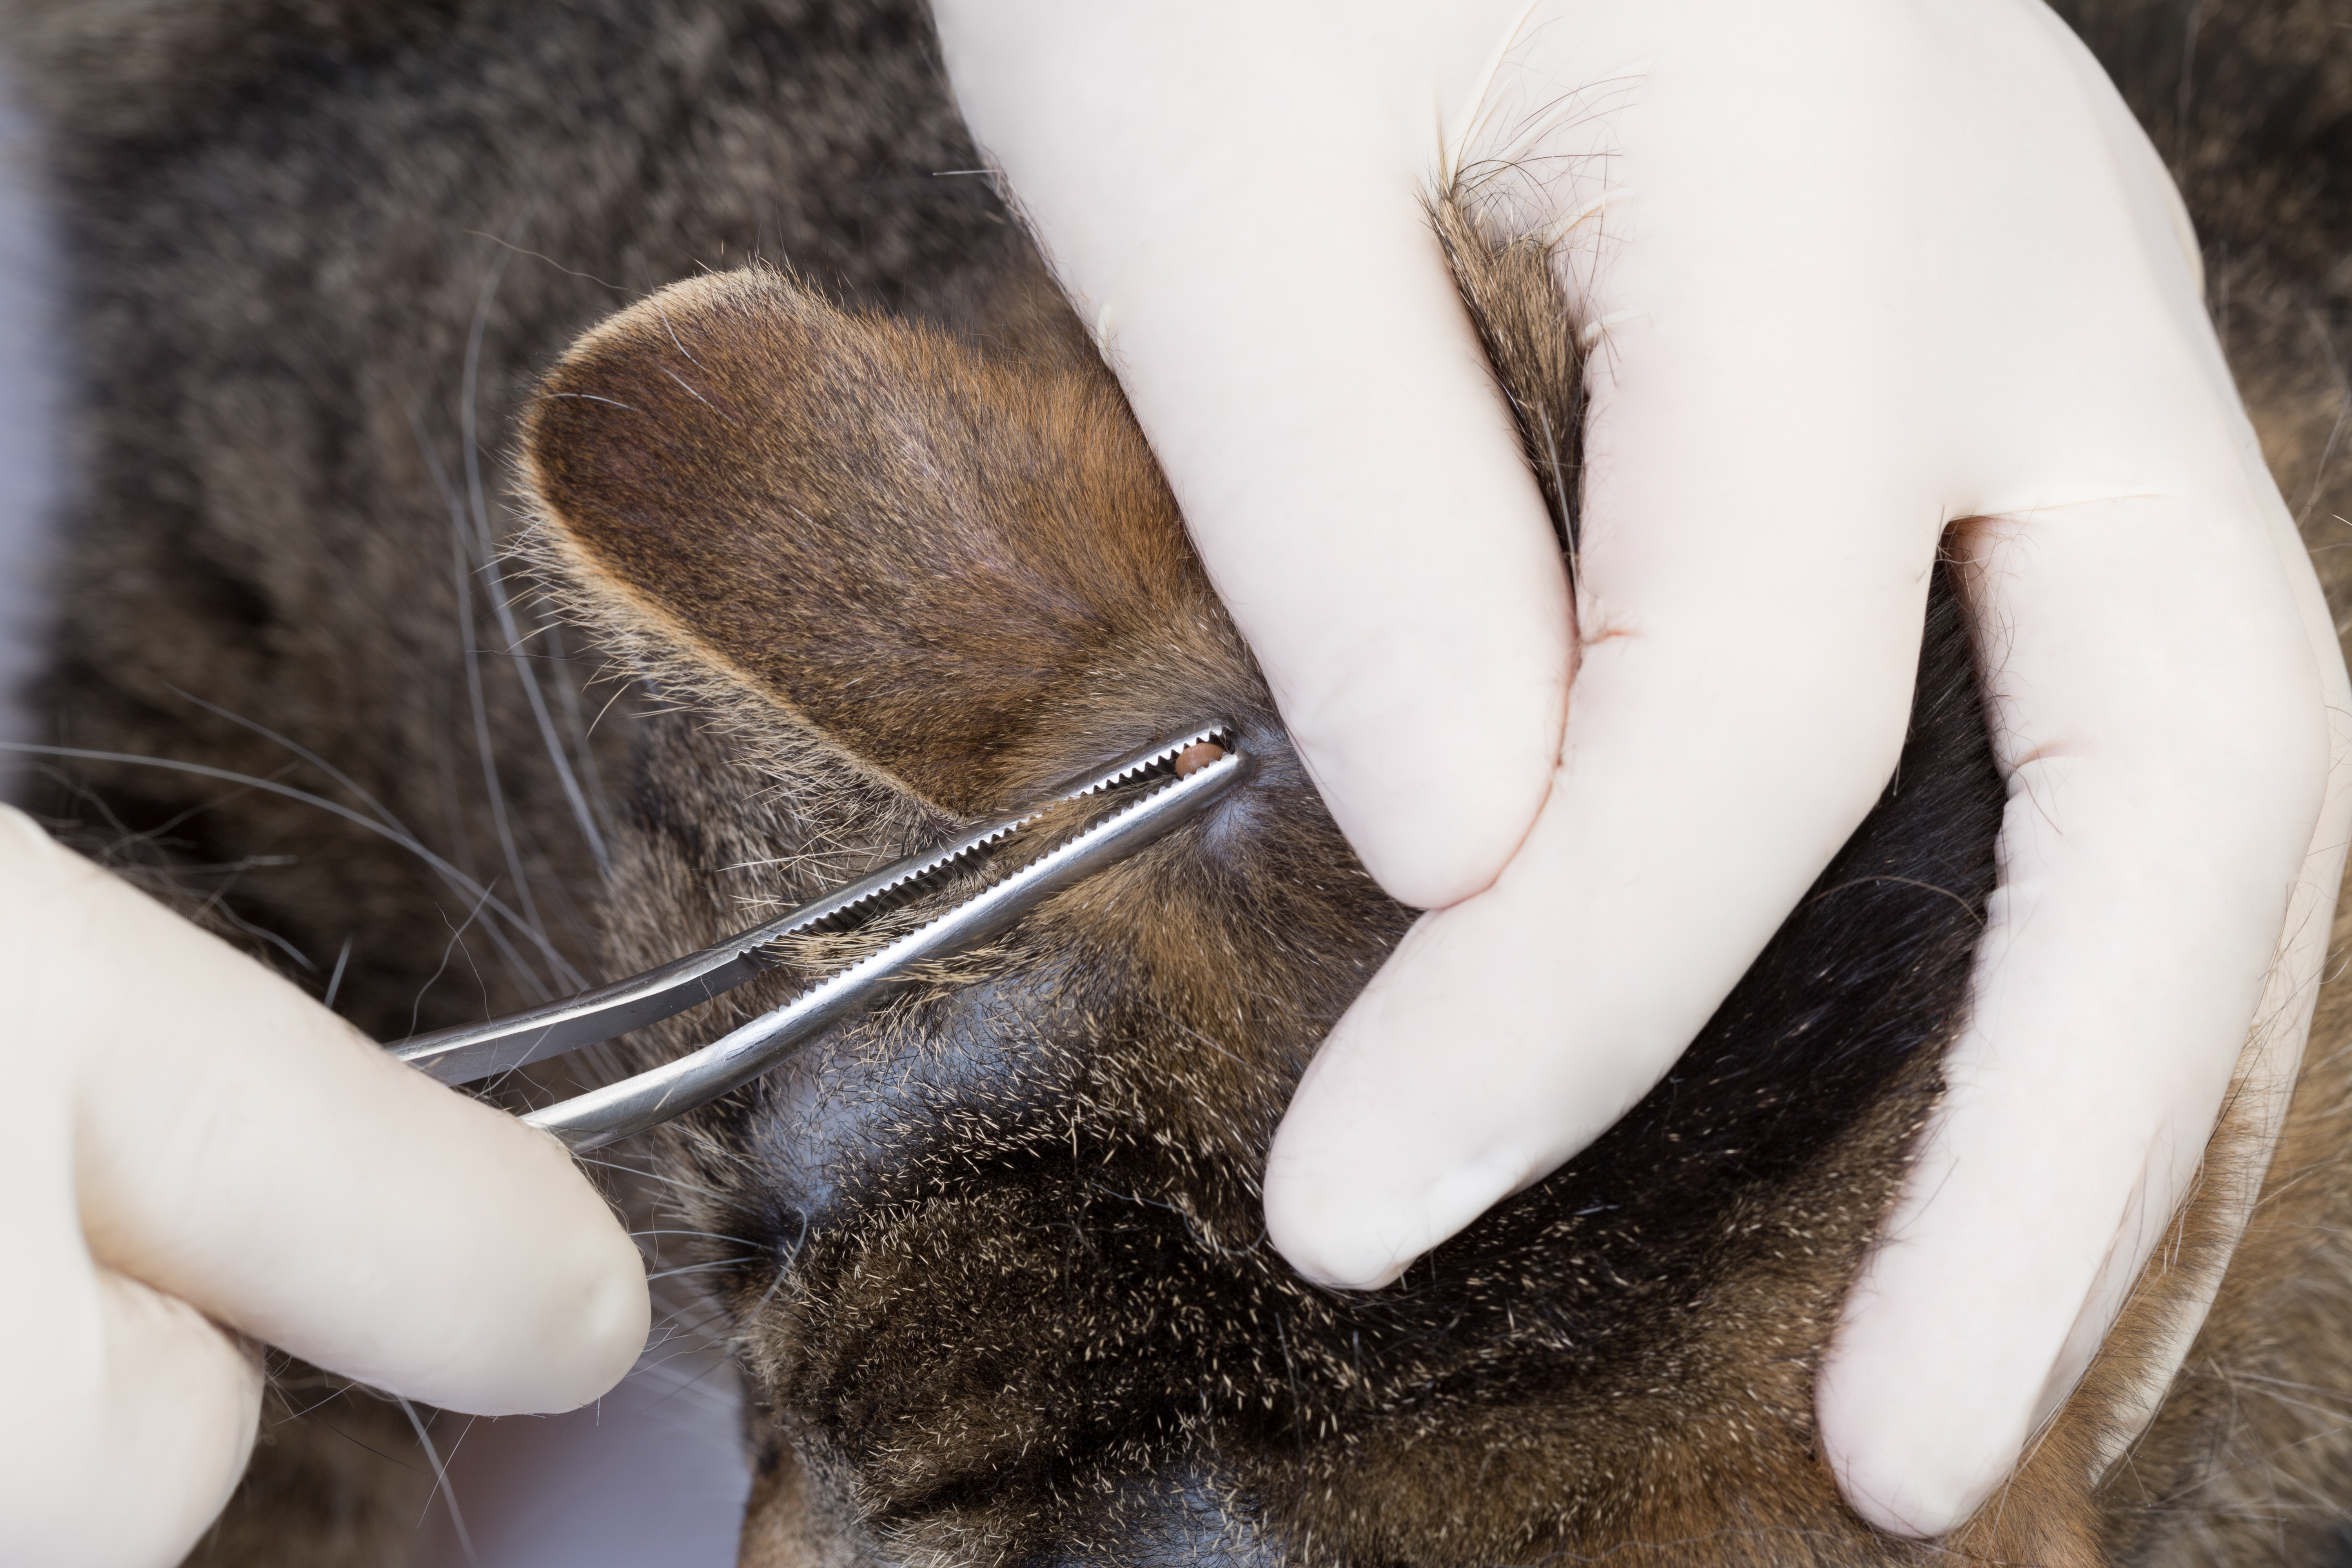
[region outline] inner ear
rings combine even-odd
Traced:
[[[1097,698],[1107,672],[1147,665],[1175,645],[1232,641],[1163,480],[1113,378],[1091,357],[999,341],[983,348],[931,327],[846,313],[776,271],[760,268],[696,279],[667,289],[594,329],[552,370],[525,421],[523,461],[544,545],[577,591],[705,677],[745,686],[874,771],[942,808],[968,815],[994,808],[1027,777],[1040,731]]]

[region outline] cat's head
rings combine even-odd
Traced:
[[[1372,885],[1324,812],[1111,376],[1067,324],[1031,309],[965,335],[846,313],[772,270],[680,283],[598,327],[553,371],[530,416],[525,452],[542,556],[571,600],[673,710],[652,727],[614,902],[615,963],[638,968],[693,948],[1013,806],[1101,759],[1218,721],[1258,760],[1255,779],[1192,824],[751,1086],[656,1135],[663,1175],[709,1243],[708,1280],[738,1330],[762,1453],[746,1563],[1905,1563],[1943,1552],[2039,1564],[2101,1561],[2121,1517],[2097,1488],[2139,1367],[2122,1337],[1994,1508],[1941,1549],[1879,1538],[1842,1505],[1813,1435],[1811,1373],[1937,1087],[1936,1058],[1961,1007],[2001,806],[1958,611],[1937,594],[1900,792],[1892,791],[1669,1079],[1598,1144],[1370,1294],[1309,1285],[1265,1242],[1258,1184],[1268,1139],[1307,1057],[1412,917]],[[855,935],[801,949],[774,978],[646,1034],[636,1049],[665,1058],[785,998],[812,968],[856,951]],[[1537,376],[1489,337],[1522,407],[1574,396]],[[2131,1321],[2161,1327],[2161,1288]]]

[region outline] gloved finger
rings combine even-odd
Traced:
[[[1265,1182],[1271,1236],[1301,1269],[1334,1283],[1371,1284],[1590,1142],[1663,1076],[1878,796],[1899,753],[1950,473],[1931,384],[1916,374],[1903,247],[1874,215],[1891,174],[1870,126],[1888,114],[1878,81],[1807,95],[1788,132],[1810,150],[1809,179],[1769,183],[1726,151],[1745,144],[1719,121],[1759,111],[1733,70],[1659,72],[1612,126],[1628,196],[1609,208],[1619,225],[1582,295],[1603,344],[1593,375],[1578,584],[1582,651],[1559,773],[1537,826],[1491,890],[1423,920],[1320,1049],[1274,1142]]]
[[[342,1373],[443,1405],[486,1414],[569,1409],[596,1396],[624,1375],[642,1344],[650,1311],[638,1254],[606,1205],[554,1141],[404,1068],[296,989],[51,841],[19,813],[0,812],[0,944],[15,972],[19,1049],[70,1059],[75,1189],[90,1251],[101,1264],[196,1306],[218,1321]]]
[[[1885,414],[1833,387],[1794,407],[1759,409],[1747,403],[1738,341],[1704,327],[1632,339],[1594,437],[1608,456],[1589,471],[1582,570],[1586,644],[1559,769],[1538,824],[1492,889],[1422,920],[1319,1050],[1276,1139],[1266,1172],[1266,1207],[1274,1241],[1305,1272],[1335,1284],[1375,1285],[1506,1194],[1544,1174],[1601,1132],[1663,1076],[1878,796],[1903,741],[1938,521],[1934,503],[1835,444],[1870,452]],[[1675,460],[1689,441],[1708,453],[1705,465]]]
[[[94,1568],[169,1568],[182,1560],[226,1503],[243,1470],[254,1439],[262,1384],[258,1358],[185,1303],[90,1263],[83,1254],[78,1263],[19,1274],[18,1300],[5,1314],[16,1352],[27,1363],[12,1375],[6,1429],[0,1436],[0,1560],[26,1563],[74,1563]]]
[[[2244,525],[2177,497],[2071,507],[1965,530],[1975,613],[2000,650],[1986,670],[1996,751],[2011,784],[1995,893],[1967,1027],[1946,1060],[1949,1089],[1883,1245],[1863,1272],[1819,1391],[1823,1439],[1851,1501],[1886,1529],[1940,1534],[1973,1510],[2013,1465],[2029,1435],[2076,1384],[2176,1205],[2189,1191],[2251,1026],[2290,1057],[2307,1020],[2324,936],[2295,931],[2280,963],[2291,890],[2305,889],[2304,925],[2324,930],[2347,827],[2341,798],[2321,821],[2332,756],[2326,710],[2347,699],[2341,656],[2315,647],[2305,599],[2316,587],[2283,571],[2272,527]],[[2292,1073],[2274,1051],[2249,1087],[2272,1098]],[[2257,1010],[2275,967],[2275,1005]]]
[[[0,1184],[11,1195],[9,1289],[0,1292],[0,1342],[13,1347],[0,1436],[0,1562],[163,1568],[178,1562],[227,1498],[252,1443],[261,1383],[256,1357],[191,1307],[96,1264],[85,1245],[73,1183],[76,1137],[69,1112],[73,1060],[10,1037],[10,1135],[0,1142]],[[0,961],[12,989],[26,980],[9,959]]]
[[[1057,64],[1051,6],[947,6],[938,16],[960,102],[982,145],[1005,169],[1109,355],[1176,490],[1203,562],[1268,678],[1286,724],[1338,823],[1385,889],[1416,907],[1449,903],[1489,883],[1533,819],[1556,759],[1571,656],[1569,601],[1558,543],[1423,211],[1434,91],[1396,100],[1385,72],[1353,58],[1353,29],[1315,25],[1316,47],[1302,52],[1276,8],[1226,7],[1219,28],[1150,9],[1087,17],[1085,58]],[[1190,47],[1208,47],[1235,116],[1120,113],[1134,79],[1181,79]],[[1471,62],[1504,33],[1507,16],[1440,34]],[[1051,81],[1058,114],[1035,114],[1034,83]],[[1461,83],[1475,73],[1437,59],[1429,79]]]

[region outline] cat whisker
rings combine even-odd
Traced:
[[[435,1486],[426,1501],[427,1510],[436,1496],[443,1500],[447,1510],[461,1552],[468,1564],[476,1564],[478,1560],[453,1489],[448,1485],[446,1465],[429,1435],[426,1425],[419,1415],[413,1403],[405,1397],[395,1396],[396,1401],[406,1416],[431,1465],[435,1479]],[[471,1429],[474,1418],[469,1416],[467,1427],[460,1435],[459,1444]],[[451,1458],[457,1448],[453,1444]],[[420,1526],[424,1516],[419,1514]]]
[[[576,989],[586,984],[538,929],[480,884],[404,832],[392,829],[339,803],[276,781],[209,765],[135,754],[38,743],[0,741],[0,750],[67,758],[152,767],[216,779],[270,793],[322,810],[387,840],[415,855],[459,891],[480,900],[483,906],[510,923],[540,948],[543,957]]]

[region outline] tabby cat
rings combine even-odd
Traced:
[[[644,1140],[635,1194],[707,1243],[697,1262],[752,1396],[746,1565],[1415,1564],[2326,1563],[2352,1501],[2350,992],[2329,988],[2267,1194],[2180,1375],[2151,1387],[2152,1347],[2224,1264],[2214,1215],[2192,1202],[2100,1358],[2005,1492],[1940,1544],[1878,1537],[1841,1505],[1812,1432],[1811,1373],[1926,1111],[1965,991],[2002,803],[1954,595],[1937,586],[1898,779],[1668,1079],[1600,1142],[1373,1294],[1307,1286],[1265,1245],[1256,1188],[1267,1137],[1311,1048],[1405,927],[1325,816],[1111,377],[1066,312],[951,110],[919,5],[782,0],[5,0],[6,48],[46,128],[49,178],[68,225],[80,437],[50,668],[37,693],[56,752],[41,808],[79,841],[233,933],[383,1038],[474,1018],[678,954],[1016,803],[1101,757],[1220,720],[1261,763],[1247,790],[754,1085]],[[2271,458],[2341,611],[2352,611],[2340,434],[2352,279],[2352,34],[2317,0],[2074,0],[2067,8],[2172,160],[2205,242],[2213,307]],[[406,1419],[355,1392],[275,1433],[199,1562],[400,1563],[430,1478],[406,1462]],[[1472,184],[1433,214],[1568,536],[1580,375],[1549,268]],[[630,1040],[592,1071],[623,1071],[707,1040],[876,939],[867,931],[787,948],[766,981]],[[289,1409],[330,1384],[284,1368]],[[2226,1121],[2210,1158],[2249,1158]]]

